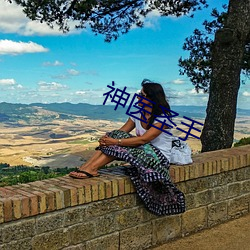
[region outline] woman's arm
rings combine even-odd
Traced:
[[[119,130],[129,133],[130,132],[135,128],[135,124],[131,119],[130,117],[126,122]]]
[[[117,145],[124,146],[136,147],[144,144],[148,143],[160,135],[162,132],[160,129],[162,125],[161,123],[156,123],[153,125],[157,127],[158,128],[152,127],[145,133],[141,136],[137,136],[129,138],[119,139],[115,139],[110,137],[102,138],[104,139],[100,141],[100,145],[103,146]]]

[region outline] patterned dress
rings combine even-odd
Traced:
[[[171,181],[169,174],[169,169],[170,165],[168,159],[163,155],[159,149],[149,143],[136,147],[128,147],[115,145],[104,147],[98,147],[97,149],[110,156],[113,156],[120,160],[125,161],[131,165],[131,167],[127,168],[127,173],[130,177],[134,185],[139,196],[142,200],[149,211],[157,215],[169,215],[181,213],[185,212],[185,201],[184,194],[179,190],[175,186]],[[117,139],[127,138],[132,137],[132,135],[122,131],[115,130],[106,134],[110,137]]]

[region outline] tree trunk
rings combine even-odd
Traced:
[[[212,51],[212,74],[210,86],[210,91],[205,122],[201,136],[202,148],[202,152],[217,150],[231,147],[233,142],[235,120],[236,118],[237,98],[240,85],[240,76],[242,63],[247,37],[250,32],[250,0],[229,0],[228,18],[223,29],[217,31]]]

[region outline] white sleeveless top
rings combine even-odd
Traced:
[[[153,145],[159,149],[168,159],[170,161],[171,152],[172,144],[172,136],[167,133],[163,132],[161,132],[161,134],[150,142]],[[135,123],[136,133],[137,136],[142,136],[147,130],[142,127],[140,119],[141,118],[141,114],[139,113],[137,113],[133,115],[139,118],[139,119],[133,118],[135,117],[130,117],[131,120]],[[166,118],[162,117],[157,117],[158,120],[162,122],[164,122],[164,120],[166,120],[165,124],[167,124],[171,125],[171,124]],[[171,129],[167,129],[165,130],[171,133]],[[159,122],[158,121],[154,121],[153,125],[154,124]]]

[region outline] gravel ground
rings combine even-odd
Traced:
[[[189,236],[168,243],[156,248],[152,248],[152,250],[250,250],[250,214],[239,218],[217,226]]]

